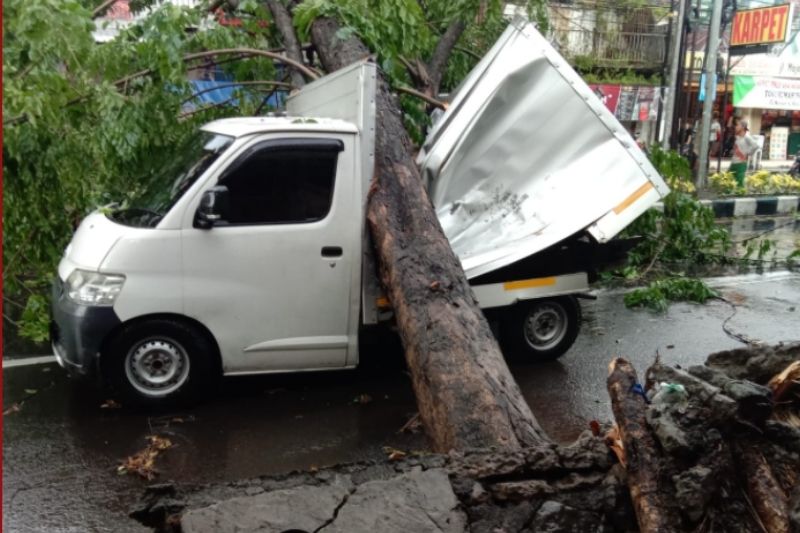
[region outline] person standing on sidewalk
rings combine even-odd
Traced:
[[[736,121],[735,130],[735,139],[730,168],[729,170],[733,172],[737,183],[739,187],[744,187],[746,169],[749,156],[756,152],[758,148],[758,144],[748,132],[749,123],[744,119],[740,119]]]
[[[714,111],[711,126],[709,142],[709,153],[710,157],[717,157],[718,153],[721,148],[722,134],[722,127],[720,123],[718,111]]]

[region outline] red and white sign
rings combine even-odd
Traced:
[[[603,102],[608,109],[615,114],[621,93],[621,86],[617,85],[590,85],[590,87],[594,92]]]

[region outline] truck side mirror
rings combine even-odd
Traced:
[[[219,185],[211,188],[203,193],[197,210],[195,215],[194,226],[201,229],[210,229],[218,222],[226,219],[229,211],[229,192],[227,187]]]

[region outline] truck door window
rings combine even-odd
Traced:
[[[219,180],[219,184],[227,186],[229,193],[229,224],[279,224],[315,222],[324,219],[330,210],[334,188],[338,154],[343,148],[341,141],[321,139],[289,139],[262,143],[249,150],[234,163],[229,171]]]

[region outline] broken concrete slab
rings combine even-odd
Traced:
[[[183,533],[219,533],[249,531],[257,531],[261,533],[280,533],[290,530],[295,530],[312,532],[321,528],[333,520],[339,508],[354,489],[349,477],[339,476],[330,485],[304,486],[259,494],[252,496],[235,497],[209,506],[190,510],[184,514],[181,520],[181,525]]]
[[[327,533],[349,533],[359,531],[379,531],[383,533],[461,533],[467,530],[467,520],[465,515],[459,508],[459,502],[453,491],[446,471],[442,469],[433,469],[425,471],[416,470],[388,480],[370,481],[358,486],[339,512],[335,520],[323,530]]]
[[[354,487],[350,476],[338,476],[331,485],[305,486],[228,499],[215,504],[186,512],[180,520],[183,533],[217,533],[251,531],[262,533],[281,533],[288,531],[343,533],[358,531],[380,531],[384,533],[463,533],[467,528],[467,520],[451,487],[447,471],[437,468],[424,471],[419,468],[386,480],[373,480]]]

